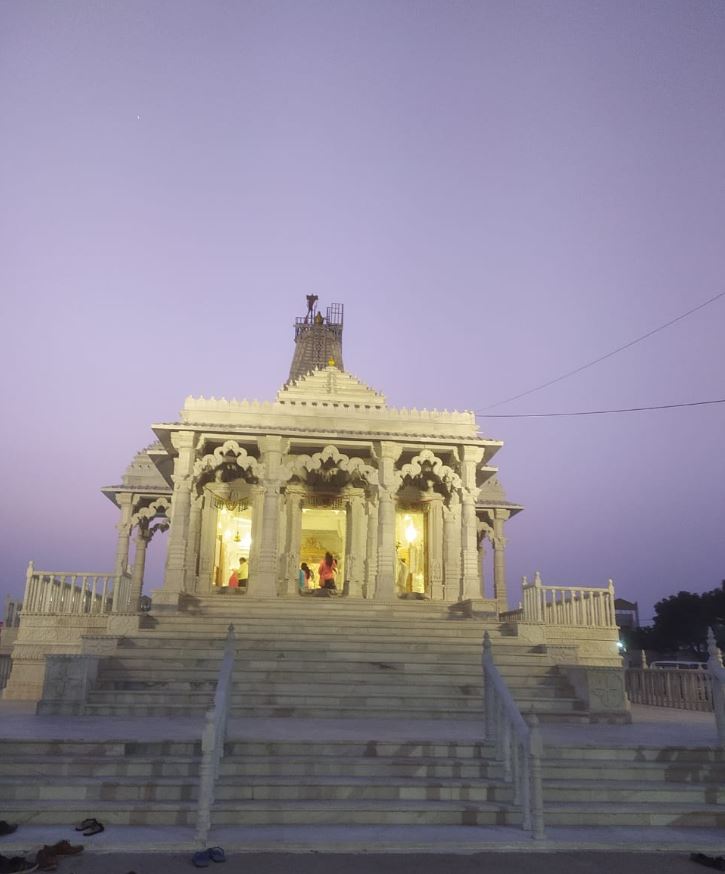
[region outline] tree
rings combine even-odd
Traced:
[[[675,654],[685,652],[701,662],[707,659],[707,629],[712,626],[721,647],[725,639],[725,592],[722,588],[701,594],[681,591],[656,603],[654,620],[651,629],[642,629],[643,643],[646,639],[648,647],[664,654]]]

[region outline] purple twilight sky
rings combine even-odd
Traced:
[[[399,406],[481,409],[603,354],[725,290],[725,4],[720,0],[564,2],[356,0],[233,2],[122,0],[6,0],[0,6],[0,268],[2,328],[2,490],[0,594],[22,594],[27,560],[44,570],[111,570],[118,513],[98,489],[117,482],[135,451],[153,440],[150,423],[174,420],[187,394],[271,399],[286,378],[293,349],[292,318],[303,313],[305,293],[345,303],[345,367]],[[646,619],[656,599],[682,589],[705,591],[725,578],[725,405],[623,415],[533,420],[478,417],[484,434],[506,441],[496,460],[510,498],[528,508],[508,528],[509,585],[517,602],[520,576],[541,569],[545,583],[603,585],[612,576],[619,595],[639,601]],[[674,403],[724,397],[724,298],[600,365],[492,412],[543,412]],[[160,555],[155,555],[148,588],[160,582]]]

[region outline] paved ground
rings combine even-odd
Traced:
[[[211,863],[208,870],[221,874],[332,874],[485,874],[553,874],[674,874],[697,874],[708,869],[691,861],[688,854],[647,853],[573,852],[525,854],[513,852],[490,852],[466,855],[405,853],[392,855],[371,854],[245,854],[229,855],[225,864]],[[67,874],[173,874],[196,870],[189,855],[173,854],[139,855],[133,854],[89,855],[62,858],[58,871]]]

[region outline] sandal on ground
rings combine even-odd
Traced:
[[[57,857],[48,847],[44,847],[36,854],[36,863],[38,870],[45,871],[53,871],[57,869],[58,865]]]
[[[208,851],[204,850],[195,853],[192,857],[192,861],[195,867],[200,868],[204,867],[208,867],[210,863],[210,859]]]
[[[4,820],[0,820],[0,836],[9,835],[17,830],[17,824],[11,824]]]
[[[212,847],[207,850],[208,855],[211,860],[218,863],[227,861],[224,850],[220,847]]]
[[[84,830],[83,833],[84,836],[91,836],[102,832],[105,830],[103,824],[96,820],[93,820],[93,823]]]
[[[50,854],[55,856],[68,855],[75,855],[81,853],[84,849],[83,845],[71,845],[68,840],[62,840],[53,845],[47,845],[42,848]]]
[[[83,831],[89,828],[98,822],[95,818],[88,818],[81,821],[78,825],[74,826],[76,831]]]

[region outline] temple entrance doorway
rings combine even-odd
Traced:
[[[396,514],[395,529],[396,551],[396,592],[399,597],[414,594],[424,595],[428,589],[426,528],[425,515],[422,511],[413,510],[407,511],[397,510]]]
[[[305,562],[313,572],[315,588],[319,587],[319,565],[328,550],[337,561],[336,587],[341,592],[345,575],[345,553],[347,526],[347,517],[346,510],[342,508],[329,508],[303,507],[301,519],[300,562]]]
[[[215,588],[230,587],[245,590],[248,581],[252,523],[251,516],[251,509],[230,509],[223,506],[218,512],[215,545],[213,583]]]

